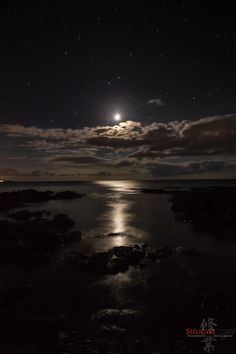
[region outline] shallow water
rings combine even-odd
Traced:
[[[76,222],[75,228],[82,232],[83,238],[78,245],[81,249],[89,252],[105,250],[114,246],[118,246],[139,243],[146,243],[153,247],[165,244],[175,247],[179,245],[184,246],[190,246],[202,251],[219,255],[225,257],[234,258],[236,247],[234,242],[217,239],[206,234],[200,234],[193,230],[190,224],[186,224],[176,220],[175,215],[171,208],[170,196],[165,194],[148,194],[139,192],[139,188],[166,188],[170,189],[199,187],[217,185],[222,186],[227,183],[224,181],[179,181],[161,181],[157,182],[125,181],[99,181],[95,182],[42,183],[31,183],[7,184],[1,185],[0,191],[8,191],[21,189],[32,188],[39,190],[50,190],[54,191],[71,190],[86,194],[83,198],[69,201],[51,201],[41,204],[36,204],[30,207],[31,210],[46,209],[53,213],[65,213],[71,216]],[[117,236],[107,236],[111,233],[121,234]],[[235,184],[235,182],[226,182],[230,185]]]

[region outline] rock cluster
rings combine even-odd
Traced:
[[[54,193],[51,191],[39,191],[32,189],[25,189],[27,190],[22,190],[10,192],[6,192],[0,193],[0,211],[10,210],[11,209],[23,207],[31,203],[41,203],[46,202],[52,200],[60,200],[81,198],[82,196],[81,194],[71,191],[65,191]]]
[[[43,212],[31,212],[26,210],[12,215],[16,221],[11,221],[7,219],[0,219],[0,264],[15,264],[27,266],[44,265],[50,262],[53,255],[60,247],[70,242],[76,241],[81,238],[81,233],[78,231],[67,231],[74,225],[74,221],[66,214],[56,214],[53,218],[49,219],[42,217]]]
[[[135,245],[131,246],[116,246],[107,251],[94,253],[91,255],[87,255],[83,253],[78,249],[74,249],[65,257],[65,261],[80,269],[95,273],[106,274],[115,274],[121,272],[126,272],[130,266],[139,266],[140,269],[144,269],[146,264],[142,261],[155,261],[160,260],[165,257],[173,256],[194,256],[199,254],[191,247],[183,247],[179,246],[175,248],[164,246],[155,249],[151,249],[145,245]]]

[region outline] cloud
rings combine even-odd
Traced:
[[[226,161],[201,161],[199,162],[194,162],[178,164],[176,163],[164,163],[160,162],[152,163],[147,163],[146,166],[153,176],[161,178],[166,177],[174,177],[192,175],[196,174],[201,175],[205,173],[214,172],[220,172],[228,167]]]
[[[77,164],[98,164],[105,163],[107,160],[104,159],[99,157],[93,156],[62,156],[52,159],[52,161],[57,162],[61,162]]]
[[[118,168],[121,175],[124,168],[125,172],[129,170],[132,175],[140,169],[145,169],[146,173],[165,175],[176,173],[177,175],[184,174],[188,175],[193,173],[201,175],[207,171],[216,172],[223,171],[223,167],[231,170],[233,175],[234,167],[219,161],[233,161],[236,153],[236,114],[228,114],[219,116],[207,117],[193,121],[187,120],[167,122],[154,122],[150,124],[134,121],[125,121],[113,126],[103,126],[87,127],[80,129],[45,129],[34,127],[26,127],[19,125],[0,125],[1,164],[8,167],[0,171],[2,176],[20,176],[24,173],[33,177],[46,175],[42,171],[48,171],[56,175],[97,174],[101,169],[105,173],[117,173]],[[179,162],[174,165],[170,163],[170,159],[179,159]],[[26,155],[26,159],[21,158]]]
[[[50,172],[46,171],[39,170],[35,170],[31,172],[30,175],[30,176],[35,177],[49,176],[50,177],[55,176],[55,173]]]
[[[22,146],[30,146],[34,149],[48,150],[77,149],[83,146],[83,148],[91,148],[100,147],[118,149],[128,149],[132,148],[143,147],[144,152],[158,156],[182,156],[223,154],[227,153],[231,154],[236,152],[236,114],[204,118],[194,121],[177,121],[165,123],[157,122],[145,125],[140,122],[126,121],[114,126],[102,126],[79,129],[42,129],[34,127],[25,127],[17,125],[0,125],[0,133],[6,136],[19,139],[24,138]],[[141,150],[139,150],[140,157]]]
[[[10,176],[14,176],[19,174],[19,170],[18,172],[15,168],[7,167],[2,167],[4,166],[0,167],[0,177]]]
[[[152,98],[154,99],[149,99],[147,103],[149,104],[153,104],[159,106],[165,106],[165,102],[162,102],[164,101],[160,98]]]
[[[131,148],[137,146],[143,145],[143,140],[124,138],[119,138],[115,137],[115,138],[104,136],[97,136],[95,137],[94,137],[87,139],[86,143],[92,145],[106,147],[110,147],[114,148],[123,149]]]

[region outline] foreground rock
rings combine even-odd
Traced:
[[[111,308],[113,309],[103,309],[99,310],[95,313],[91,315],[91,320],[94,321],[109,321],[118,320],[129,319],[133,319],[138,315],[138,311],[137,310],[129,309],[124,309],[120,310],[116,308]]]
[[[128,271],[130,266],[137,266],[141,269],[145,269],[146,263],[142,263],[144,259],[151,261],[156,261],[166,257],[181,257],[198,255],[197,251],[190,247],[184,247],[180,246],[172,249],[171,247],[165,246],[150,250],[147,246],[143,247],[138,245],[132,246],[122,246],[114,247],[107,251],[94,253],[91,255],[87,255],[83,253],[78,249],[73,249],[70,253],[66,255],[65,260],[66,262],[71,264],[79,269],[94,273],[105,274],[114,274]]]
[[[159,189],[140,189],[140,192],[152,194],[170,194],[171,208],[175,213],[177,219],[185,223],[189,223],[199,232],[206,232],[214,236],[225,239],[236,240],[235,236],[236,234],[236,187],[206,187],[204,188],[195,188],[187,190],[183,190],[177,189],[173,190]]]
[[[32,212],[28,210],[21,210],[14,213],[9,213],[7,216],[8,218],[20,221],[24,220],[28,220],[34,218],[40,218],[44,216],[44,215],[49,216],[50,214],[50,212],[45,210],[41,210],[33,212]]]
[[[0,265],[13,264],[17,264],[23,266],[40,266],[48,264],[51,262],[52,257],[57,250],[68,243],[78,241],[81,237],[81,233],[78,231],[68,231],[74,225],[74,221],[66,214],[59,214],[50,219],[43,218],[40,212],[31,213],[27,211],[23,213],[24,218],[16,221],[10,221],[6,219],[0,220],[0,227],[1,231],[0,236]],[[31,214],[41,216],[29,220],[25,218],[33,215]],[[17,213],[17,220],[19,216]]]
[[[188,191],[174,191],[171,199],[173,212],[174,211],[178,219],[186,223],[190,223],[198,232],[206,232],[217,237],[226,239],[235,240],[236,230],[236,188],[230,187],[220,188],[193,189]]]
[[[196,250],[190,247],[185,247],[179,246],[173,249],[173,250],[177,256],[195,256],[199,254]]]
[[[71,191],[65,191],[54,193],[51,191],[39,191],[32,189],[26,189],[28,190],[23,190],[10,192],[6,192],[0,193],[0,210],[8,210],[23,207],[27,204],[34,203],[40,203],[47,202],[51,200],[63,200],[67,199],[70,200],[80,198],[83,196],[78,193]]]
[[[100,252],[94,253],[89,256],[82,253],[77,249],[73,250],[70,254],[65,257],[66,261],[77,267],[81,269],[86,269],[87,271],[104,274],[114,274],[127,271],[131,265],[138,265],[141,260],[145,257],[145,252],[143,248],[137,245],[132,246],[123,246],[115,247],[105,252]]]
[[[156,260],[164,257],[168,257],[168,256],[172,255],[172,249],[170,247],[166,246],[163,246],[161,247],[153,249],[151,252],[148,252],[147,257],[147,258]]]
[[[143,188],[139,190],[141,191],[139,192],[143,193],[158,194],[171,194],[172,192],[168,190],[164,189],[153,189],[147,188]]]

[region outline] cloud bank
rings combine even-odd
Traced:
[[[107,126],[85,127],[81,129],[44,129],[36,127],[27,127],[20,125],[14,125],[4,124],[0,125],[1,151],[2,164],[0,174],[5,177],[16,175],[19,169],[19,176],[26,175],[42,176],[49,177],[43,171],[50,167],[51,176],[59,176],[65,174],[69,176],[101,176],[114,176],[124,175],[133,178],[135,174],[153,178],[160,176],[167,177],[197,175],[212,174],[227,170],[230,176],[234,176],[234,162],[236,151],[236,113],[221,116],[207,117],[193,121],[186,120],[163,123],[157,122],[146,124],[136,121],[125,121],[113,126]],[[14,162],[14,166],[10,165]]]

